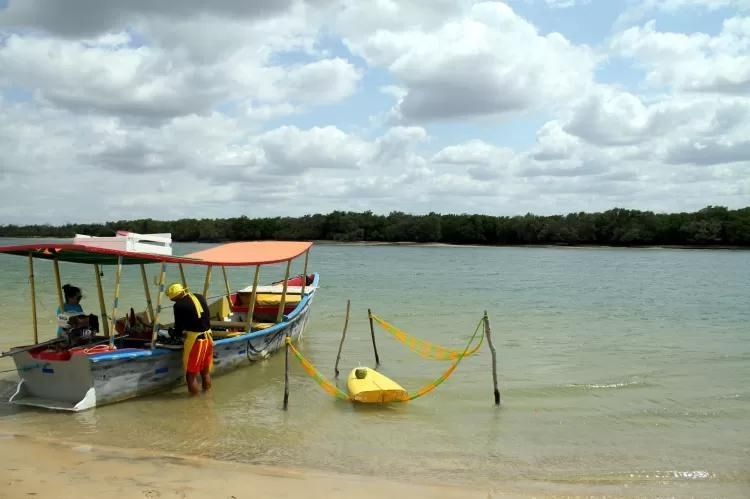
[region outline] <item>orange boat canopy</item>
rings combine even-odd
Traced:
[[[204,264],[230,266],[243,266],[269,264],[289,261],[303,254],[309,250],[313,243],[309,242],[277,241],[253,241],[251,242],[238,242],[225,244],[186,255],[184,257],[193,260],[201,260]]]
[[[64,262],[107,265],[115,265],[118,261],[118,257],[122,257],[123,264],[132,264],[165,263],[197,265],[238,266],[263,265],[289,261],[303,254],[311,248],[312,242],[263,241],[261,242],[238,242],[225,244],[183,256],[175,256],[126,251],[75,244],[63,243],[44,243],[0,247],[0,254],[12,254],[50,260],[54,259]]]

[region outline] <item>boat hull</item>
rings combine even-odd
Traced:
[[[183,346],[158,346],[153,349],[126,348],[110,352],[75,355],[63,360],[34,358],[30,352],[18,352],[13,356],[20,379],[15,392],[10,398],[9,403],[59,410],[79,411],[169,389],[184,383],[184,373],[182,365]],[[214,347],[214,375],[220,375],[265,358],[284,347],[286,335],[297,341],[306,327],[316,286],[291,313],[285,316],[283,321],[263,330],[215,340]]]

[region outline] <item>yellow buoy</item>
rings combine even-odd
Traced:
[[[380,373],[370,368],[364,367],[360,367],[352,370],[348,376],[347,385],[351,400],[363,403],[381,403],[398,402],[408,400],[409,396],[405,389],[397,383]]]

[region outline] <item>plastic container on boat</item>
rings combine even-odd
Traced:
[[[101,237],[76,234],[73,240],[73,244],[124,251],[156,254],[165,255],[172,255],[172,245],[171,233],[143,234],[118,230],[115,237]]]

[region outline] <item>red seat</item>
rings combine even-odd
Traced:
[[[40,360],[49,360],[66,361],[71,359],[71,353],[67,350],[59,351],[48,349],[42,349],[44,350],[31,351],[30,353],[33,358]]]

